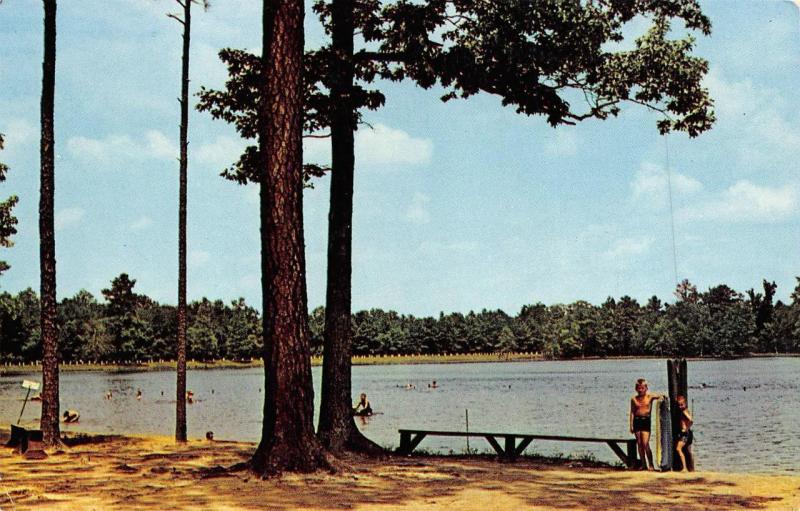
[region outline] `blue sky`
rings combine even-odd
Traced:
[[[552,130],[541,118],[521,117],[489,95],[442,104],[436,91],[425,91],[408,84],[386,84],[387,107],[365,115],[372,127],[358,131],[354,231],[353,309],[380,307],[420,315],[499,308],[514,314],[526,303],[602,302],[605,297],[628,294],[641,301],[654,294],[669,301],[675,285],[666,171],[667,161],[672,175],[678,278],[688,278],[702,289],[724,282],[742,292],[768,279],[778,282],[778,298],[787,299],[800,272],[800,191],[797,163],[800,158],[800,97],[796,92],[800,67],[800,16],[792,2],[703,1],[713,24],[713,36],[699,39],[697,53],[711,61],[707,83],[715,100],[718,122],[712,131],[693,140],[681,134],[658,136],[654,114],[630,104],[618,118]],[[59,299],[85,288],[97,295],[122,271],[137,279],[137,290],[165,303],[177,302],[177,163],[180,63],[180,27],[164,15],[177,5],[171,0],[66,0],[59,5],[56,117],[56,214]],[[234,160],[244,145],[230,126],[195,111],[190,118],[189,219],[189,298],[245,299],[260,305],[257,190],[220,179],[219,171]],[[13,268],[0,278],[0,290],[38,289],[38,125],[41,70],[42,9],[39,0],[6,0],[0,10],[0,131],[8,136],[0,160],[12,167],[8,180],[0,186],[0,197],[18,194],[19,233],[14,247],[0,252]],[[222,86],[226,71],[215,55],[221,47],[260,48],[260,1],[225,0],[193,15],[192,88]],[[309,307],[324,304],[328,184],[326,177],[305,195]],[[328,156],[327,141],[309,141],[305,159],[323,162]],[[307,14],[307,47],[318,45],[323,37],[310,10]]]

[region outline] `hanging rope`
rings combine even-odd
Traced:
[[[677,256],[674,215],[673,200],[671,181],[671,174],[669,156],[669,151],[668,136],[664,134],[666,161],[666,169],[668,189],[668,193],[671,228],[671,235],[673,258],[673,266],[675,283],[677,288],[679,282],[677,264]]]

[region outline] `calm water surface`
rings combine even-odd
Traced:
[[[666,392],[666,361],[654,359],[423,365],[360,366],[353,368],[353,393],[366,392],[377,415],[357,423],[364,433],[379,444],[395,447],[399,444],[398,428],[464,430],[465,410],[469,410],[469,428],[474,431],[531,433],[628,438],[627,412],[635,378],[647,377],[652,391]],[[773,358],[689,362],[689,398],[695,419],[695,450],[698,469],[721,471],[774,472],[800,473],[800,358]],[[81,424],[61,426],[65,429],[105,433],[174,434],[174,403],[175,375],[171,372],[115,373],[63,372],[61,376],[61,407],[80,410]],[[187,387],[195,393],[195,403],[187,407],[189,437],[201,437],[210,429],[218,439],[259,440],[263,399],[263,369],[189,370]],[[40,380],[39,374],[0,377],[0,424],[16,423],[25,393],[20,384],[23,378]],[[526,451],[544,454],[592,455],[603,461],[618,461],[605,445],[535,441]],[[465,439],[426,438],[419,448],[443,452],[465,452]],[[34,425],[40,414],[40,403],[28,402],[21,424]],[[490,450],[483,439],[471,439],[472,449]],[[320,367],[313,370],[316,393],[319,397]],[[107,401],[103,395],[110,389],[115,397]],[[428,389],[430,381],[437,380],[438,389]],[[135,399],[137,389],[142,389],[142,400]],[[415,384],[417,389],[405,390],[407,383]]]

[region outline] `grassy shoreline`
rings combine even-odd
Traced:
[[[376,511],[458,510],[467,511],[538,509],[589,509],[597,511],[672,509],[723,511],[734,509],[788,510],[800,507],[800,476],[723,473],[654,473],[599,466],[580,461],[522,458],[513,463],[502,463],[491,457],[393,456],[371,458],[348,454],[337,459],[335,471],[304,474],[285,474],[265,480],[248,471],[229,469],[250,459],[255,443],[192,440],[182,445],[167,437],[105,436],[77,438],[62,449],[51,450],[45,460],[28,460],[9,450],[4,457],[0,507],[22,511],[43,509],[64,510],[106,509],[111,510],[170,509],[181,511],[224,509],[232,511],[263,509],[265,504],[300,511],[327,511],[333,509],[368,509]]]
[[[352,357],[353,366],[372,365],[404,365],[427,364],[470,363],[549,361],[539,353],[476,353],[472,354],[411,355],[357,356]],[[61,363],[60,368],[61,372],[85,371],[126,372],[167,371],[176,369],[176,361],[158,361],[135,364],[93,363]],[[187,367],[194,370],[217,369],[239,369],[263,367],[262,359],[253,359],[249,361],[220,360],[214,361],[187,361]],[[41,363],[34,364],[20,364],[0,366],[0,376],[41,372]],[[611,360],[639,360],[668,358],[653,356],[616,356],[614,357],[592,357],[565,359],[557,359],[565,361]],[[800,354],[775,354],[754,353],[744,358],[800,357]],[[311,358],[312,366],[322,366],[322,357],[315,356]],[[687,360],[723,360],[715,357],[694,357]]]
[[[533,353],[481,353],[477,354],[411,355],[357,356],[352,357],[352,365],[397,365],[420,364],[503,362],[544,360],[541,355]],[[60,369],[67,372],[80,371],[134,372],[176,370],[176,361],[157,361],[137,364],[91,363],[61,363]],[[218,360],[214,361],[187,361],[187,368],[192,369],[238,369],[262,367],[263,363],[261,359],[253,359],[249,361]],[[0,366],[0,375],[22,374],[41,371],[41,363]],[[322,356],[313,356],[311,360],[312,366],[322,366]]]

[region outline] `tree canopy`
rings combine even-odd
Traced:
[[[358,311],[352,315],[353,353],[358,356],[374,355],[509,352],[534,352],[553,359],[592,356],[740,356],[752,353],[800,353],[800,299],[784,304],[763,291],[740,293],[722,284],[697,293],[696,301],[679,300],[665,304],[655,296],[643,304],[629,297],[610,298],[598,306],[585,301],[548,305],[537,303],[523,306],[515,316],[496,309],[422,317],[379,309]],[[126,291],[107,294],[100,301],[85,289],[58,302],[59,354],[65,362],[138,362],[175,359],[174,335],[177,318],[176,306],[161,304],[125,286]],[[231,360],[248,361],[261,355],[261,314],[241,298],[228,303],[204,298],[188,304],[187,357],[194,360]],[[0,359],[11,362],[33,362],[41,357],[38,295],[29,289],[15,294],[0,292]],[[325,317],[323,306],[309,312],[312,354],[322,354],[322,333]],[[759,312],[767,307],[773,311],[758,327]],[[725,299],[718,298],[722,289],[731,290]],[[766,280],[761,285],[771,290],[772,283]],[[123,295],[136,298],[118,300]],[[794,292],[800,296],[800,283]]]
[[[360,121],[363,109],[377,109],[387,100],[382,92],[368,87],[379,79],[410,80],[424,88],[441,87],[443,101],[470,97],[481,92],[500,96],[503,103],[526,115],[542,115],[553,126],[618,115],[624,103],[638,104],[662,114],[656,125],[661,133],[683,131],[694,137],[710,128],[715,120],[712,101],[701,82],[709,67],[705,60],[692,54],[695,43],[693,33],[710,34],[711,24],[695,0],[635,0],[595,2],[511,0],[503,3],[481,0],[430,0],[426,2],[363,0],[354,2],[355,28],[366,44],[352,56],[356,82],[351,92],[355,118]],[[234,125],[244,139],[256,139],[257,120],[259,57],[242,50],[224,49],[218,54],[227,67],[229,78],[223,90],[201,88],[198,108]],[[338,54],[330,45],[306,52],[304,63],[304,130],[309,134],[320,133],[330,126],[330,88],[332,63]],[[223,175],[242,184],[253,180],[259,150],[251,145]],[[649,21],[649,27],[629,48],[625,43],[625,29],[635,19]],[[313,7],[330,34],[331,3],[318,0]],[[321,174],[328,168],[308,161],[305,166],[307,178]]]
[[[12,213],[13,207],[18,203],[18,196],[12,195],[0,203],[0,247],[8,248],[13,246],[12,236],[17,233],[16,226],[18,222],[17,218]],[[0,162],[0,182],[6,181],[6,175],[9,169],[4,163]],[[9,269],[9,265],[4,261],[0,260],[0,276],[5,271]],[[4,149],[4,135],[0,132],[0,150]]]

